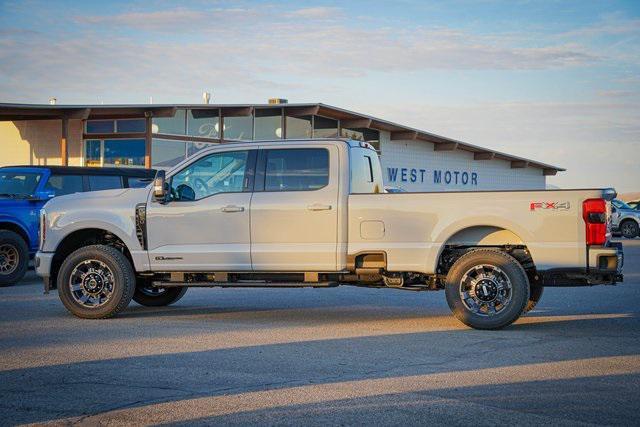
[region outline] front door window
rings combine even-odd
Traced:
[[[248,151],[233,151],[213,154],[199,159],[172,177],[171,182],[171,198],[180,201],[190,201],[199,200],[218,193],[241,192],[245,190],[245,177],[248,155]]]

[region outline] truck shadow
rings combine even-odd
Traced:
[[[459,399],[470,394],[472,403],[526,412],[525,404],[560,405],[548,396],[557,396],[558,390],[568,396],[583,387],[595,390],[607,399],[588,403],[593,408],[600,408],[609,398],[615,401],[605,412],[615,422],[615,411],[625,414],[638,405],[640,364],[640,339],[629,339],[627,345],[611,345],[623,338],[614,336],[617,329],[638,330],[638,317],[626,317],[575,319],[556,322],[550,319],[497,331],[449,330],[375,335],[341,338],[302,340],[291,337],[292,342],[237,346],[231,341],[228,348],[164,353],[161,341],[149,355],[113,358],[109,352],[94,360],[0,371],[0,391],[3,397],[4,420],[13,423],[34,423],[106,413],[123,409],[142,411],[151,406],[167,403],[170,411],[179,411],[194,399],[241,395],[264,391],[296,391],[295,387],[328,385],[329,389],[318,388],[319,401],[298,406],[283,405],[302,418],[306,411],[316,411],[320,416],[333,408],[348,419],[362,409],[365,419],[375,418],[375,404],[392,411],[419,411],[410,399],[424,402],[436,399]],[[379,397],[379,391],[363,398],[335,400],[328,391],[344,382],[392,379],[396,385],[420,375],[437,375],[451,375],[454,380],[434,390],[417,389],[406,395]],[[588,366],[559,381],[548,378],[541,382],[516,381],[510,376],[515,372],[534,370],[544,374],[546,367],[578,360],[577,366]],[[263,416],[268,420],[286,410],[275,403],[259,411],[236,411],[221,418],[200,417],[197,413],[186,413],[186,417],[196,422],[209,423],[243,422]],[[591,366],[599,366],[611,358],[633,358],[638,371],[620,376],[595,375]],[[483,369],[503,369],[504,384],[483,384]],[[586,333],[601,344],[571,346],[571,339]],[[477,380],[474,386],[459,387],[456,378],[466,378],[467,374]],[[561,410],[573,417],[573,405],[585,404],[575,395],[570,406]],[[135,340],[110,343],[116,346],[136,346]],[[482,402],[483,396],[493,396],[492,402]],[[185,348],[189,347],[188,329],[185,333]],[[218,400],[212,400],[214,415]],[[496,373],[485,377],[490,383]]]
[[[493,425],[566,424],[570,425],[600,423],[608,425],[638,425],[640,418],[636,410],[640,402],[640,374],[624,375],[605,375],[586,378],[520,382],[507,384],[460,387],[453,386],[432,390],[387,394],[379,396],[334,400],[326,396],[318,396],[316,403],[278,406],[274,405],[262,410],[245,411],[241,410],[228,414],[193,418],[171,424],[176,426],[197,425],[219,425],[280,424],[285,420],[286,425],[325,425],[338,423],[364,425],[450,425],[454,424]]]

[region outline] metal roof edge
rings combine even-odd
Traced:
[[[0,113],[5,109],[45,110],[65,112],[71,110],[94,109],[98,110],[119,109],[130,109],[151,110],[175,108],[207,109],[228,108],[281,108],[316,107],[320,109],[319,114],[333,111],[350,117],[354,119],[366,119],[371,120],[371,128],[388,131],[415,132],[417,140],[425,140],[435,144],[442,143],[450,143],[455,144],[456,148],[462,148],[475,153],[491,153],[495,157],[503,160],[515,162],[525,162],[524,167],[530,166],[540,169],[554,171],[567,171],[561,167],[483,147],[408,126],[399,124],[388,120],[323,103],[298,103],[276,104],[102,104],[96,105],[84,104],[33,104],[11,103],[0,103]]]

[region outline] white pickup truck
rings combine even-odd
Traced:
[[[153,185],[142,189],[111,190],[62,196],[49,201],[41,212],[41,243],[35,261],[38,274],[45,278],[45,290],[55,286],[67,310],[82,318],[106,318],[126,308],[132,298],[142,305],[158,306],[172,304],[183,296],[188,287],[295,286],[325,287],[351,285],[418,291],[445,290],[447,302],[457,319],[474,328],[493,329],[509,325],[538,303],[544,286],[580,286],[621,282],[622,246],[610,243],[609,216],[613,190],[496,191],[443,193],[384,193],[381,169],[376,152],[367,143],[339,140],[272,141],[224,144],[201,151],[166,173],[159,172]]]

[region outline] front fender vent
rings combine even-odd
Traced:
[[[146,204],[142,203],[135,206],[135,216],[136,232],[137,238],[143,250],[147,250],[147,234],[146,211]]]

